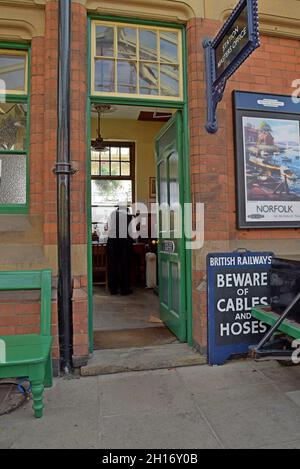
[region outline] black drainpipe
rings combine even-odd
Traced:
[[[58,123],[57,146],[57,162],[55,170],[57,177],[57,205],[58,227],[58,305],[60,360],[61,370],[67,374],[71,372],[72,368],[72,361],[73,349],[72,340],[73,336],[72,313],[72,284],[71,261],[71,237],[70,214],[71,207],[70,202],[70,180],[73,172],[70,161],[70,57],[71,51],[70,47],[71,39],[71,0],[59,0],[59,45],[58,58],[59,62],[58,67],[58,102],[57,111]]]

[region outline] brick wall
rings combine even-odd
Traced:
[[[236,230],[236,193],[232,101],[232,91],[236,90],[291,94],[291,84],[294,79],[300,77],[300,41],[265,36],[261,38],[261,47],[245,63],[228,83],[223,100],[218,109],[219,132],[213,136],[205,131],[206,113],[206,92],[203,48],[202,40],[207,37],[214,37],[220,26],[218,22],[193,18],[187,26],[188,46],[188,86],[190,121],[191,173],[191,186],[193,201],[205,203],[205,246],[201,251],[193,253],[193,296],[194,338],[196,343],[204,348],[207,342],[206,276],[205,259],[208,252],[225,251],[240,247],[255,247],[261,249],[265,247],[279,249],[283,252],[289,240],[299,240],[299,230]]]
[[[56,177],[53,172],[56,163],[57,127],[58,38],[58,2],[50,1],[45,6],[45,36],[33,38],[31,46],[31,108],[30,119],[31,123],[30,142],[30,215],[40,217],[43,233],[42,242],[48,249],[48,261],[44,267],[53,266],[53,276],[57,275],[56,267],[57,222]],[[86,215],[86,109],[87,87],[87,13],[82,5],[72,3],[71,107],[71,157],[73,165],[78,171],[71,179],[71,233],[73,246],[86,246],[87,240]],[[12,299],[9,294],[0,300],[0,334],[16,334],[37,332],[39,323],[38,311],[39,305],[31,299],[23,300],[23,296]],[[84,266],[79,272],[74,272],[72,305],[73,303],[74,356],[77,361],[88,355],[88,314],[87,291],[87,273]],[[53,359],[59,359],[58,341],[57,299],[56,280],[54,282],[52,313],[53,331],[54,338]],[[38,268],[33,258],[31,269]],[[84,258],[81,265],[87,265]]]
[[[39,292],[29,291],[23,292],[14,292],[13,296],[8,292],[0,292],[0,335],[34,334],[40,333],[40,296]],[[59,359],[58,336],[57,311],[57,304],[56,289],[53,289],[52,302],[52,333],[54,338],[52,356],[55,361]]]

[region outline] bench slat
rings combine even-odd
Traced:
[[[267,311],[260,307],[256,307],[252,309],[251,313],[253,317],[271,326],[275,325],[280,316],[272,311]],[[278,329],[281,332],[287,335],[296,339],[300,339],[300,324],[296,323],[296,322],[285,319]]]

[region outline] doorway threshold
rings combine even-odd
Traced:
[[[125,372],[142,371],[183,367],[202,365],[208,364],[206,356],[201,355],[193,350],[187,344],[178,343],[151,347],[135,347],[119,349],[112,349],[95,351],[87,366],[81,367],[81,376],[94,376],[121,373]]]
[[[143,347],[157,346],[170,344],[178,342],[175,336],[165,327],[163,325],[156,327],[129,329],[106,331],[94,331],[94,350],[113,349],[120,349],[138,347],[138,348]]]

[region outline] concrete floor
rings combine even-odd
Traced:
[[[158,371],[139,372],[68,380],[57,379],[53,388],[46,392],[46,405],[44,419],[34,420],[31,409],[31,403],[9,415],[0,418],[0,448],[102,448],[109,449],[168,448],[177,449],[196,448],[300,448],[300,367],[285,368],[274,362],[256,363],[247,359],[229,363],[222,367],[199,366]]]
[[[143,288],[134,288],[134,295],[125,296],[117,295],[113,296],[108,293],[103,286],[94,286],[93,304],[94,308],[94,330],[115,330],[147,328],[159,325],[159,324],[150,320],[154,318],[159,319],[159,300],[157,295],[151,290]]]

